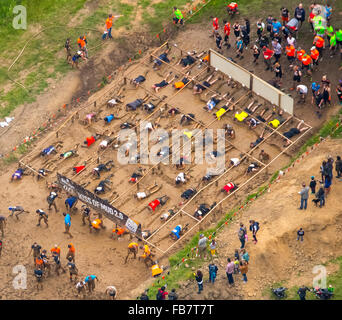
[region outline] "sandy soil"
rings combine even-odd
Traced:
[[[304,284],[312,288],[313,275],[312,270],[314,266],[323,264],[341,255],[341,224],[342,214],[339,203],[342,189],[342,183],[335,178],[324,208],[315,207],[310,198],[307,211],[298,210],[300,200],[297,193],[300,189],[302,181],[308,183],[311,175],[320,176],[319,169],[322,161],[329,155],[335,156],[339,154],[342,144],[341,140],[327,140],[313,151],[276,183],[272,184],[271,191],[251,204],[248,209],[244,210],[234,222],[223,230],[216,238],[219,245],[219,258],[215,259],[219,269],[217,282],[214,286],[205,281],[203,295],[196,295],[196,282],[190,281],[184,283],[179,291],[180,297],[186,299],[266,299],[270,296],[264,292],[274,284],[284,280],[287,288]],[[250,231],[246,249],[250,256],[250,260],[247,284],[243,283],[239,274],[235,278],[237,287],[229,289],[225,273],[226,259],[234,256],[234,250],[240,247],[237,233],[240,221],[248,226],[251,219],[257,220],[260,224],[257,245],[252,244]],[[296,241],[296,232],[301,226],[305,232],[304,243]],[[328,275],[336,271],[336,265],[329,264],[327,268]],[[205,280],[209,276],[206,263],[203,269]]]

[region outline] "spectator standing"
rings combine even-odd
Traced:
[[[228,280],[228,282],[230,286],[234,286],[234,281],[233,277],[234,269],[234,261],[233,263],[229,257],[227,260],[228,263],[226,269],[226,273]]]
[[[175,289],[172,289],[170,293],[168,295],[168,300],[178,300],[178,294],[177,294]]]
[[[212,260],[213,258],[216,254],[217,241],[216,243],[215,239],[212,239],[212,240],[209,246],[210,248],[210,252]]]
[[[250,258],[248,252],[247,253],[246,249],[242,249],[241,254],[242,252],[242,260],[246,262],[248,264],[249,264],[249,260]]]
[[[311,176],[310,186],[309,184],[309,186],[311,190],[311,194],[315,194],[316,192],[316,186],[317,182],[314,176]]]
[[[203,275],[201,271],[199,270],[197,270],[197,274],[196,272],[195,276],[198,286],[198,292],[196,293],[200,294],[203,289]]]
[[[253,240],[254,244],[256,244],[258,240],[257,241],[256,235],[259,229],[260,229],[259,224],[259,223],[253,220],[248,221],[250,222],[250,231],[251,231],[253,236]]]
[[[304,301],[305,299],[306,301],[306,292],[309,291],[310,291],[310,289],[303,285],[303,286],[299,288],[297,292],[300,298],[300,300]]]
[[[248,264],[243,262],[244,261],[240,261],[240,271],[243,277],[243,279],[242,279],[245,284],[247,281],[247,277],[246,275],[248,271]]]
[[[156,300],[166,300],[166,296],[168,295],[168,291],[167,293],[166,288],[167,287],[163,286],[158,290],[158,292],[156,296]]]
[[[323,182],[320,186],[320,188],[316,194],[316,198],[319,200],[320,204],[319,206],[320,208],[325,205],[325,193],[324,186]]]
[[[302,25],[302,24],[305,20],[305,11],[302,4],[303,3],[299,3],[298,8],[297,6],[294,13],[294,17],[299,21],[299,26],[298,30]]]
[[[310,188],[305,185],[307,184],[303,183],[302,185],[302,189],[299,193],[301,197],[301,204],[299,209],[301,210],[305,209],[306,211],[307,207],[307,203],[309,196],[309,192]]]
[[[202,234],[200,234],[200,237],[198,243],[198,252],[199,258],[206,258],[207,254],[207,241],[208,239]]]
[[[213,283],[214,284],[217,274],[218,268],[214,263],[210,263],[212,264],[209,264],[209,282]]]
[[[247,230],[245,226],[241,223],[240,222],[240,227],[238,233],[238,237],[241,243],[241,245],[240,249],[243,249],[245,245],[245,235],[247,232]]]
[[[304,233],[304,231],[301,227],[297,232],[297,242],[298,240],[303,241]]]

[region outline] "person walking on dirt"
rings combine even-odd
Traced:
[[[109,296],[109,299],[114,300],[115,300],[115,299],[117,296],[117,290],[115,286],[108,286],[106,289],[105,294]]]
[[[228,263],[226,269],[226,273],[229,285],[232,286],[234,286],[234,282],[233,275],[235,267],[234,262],[233,263],[229,257],[227,260]]]
[[[58,198],[58,196],[57,192],[53,191],[52,190],[47,198],[48,208],[48,210],[51,210],[52,205],[53,206],[55,210],[56,214],[59,210],[57,208],[55,201],[56,198]]]
[[[64,273],[66,272],[64,268],[62,267],[59,255],[57,254],[53,254],[53,259],[55,263],[55,271],[58,277],[59,275],[59,270],[61,269],[63,272]]]
[[[148,265],[149,261],[152,265],[154,263],[152,259],[152,253],[148,245],[143,245],[145,246],[140,246],[140,249],[143,250],[143,253],[141,257],[138,258],[144,259],[143,260],[144,262],[147,267],[149,267]]]
[[[246,237],[247,231],[246,227],[242,224],[244,223],[240,223],[240,227],[238,233],[238,237],[241,243],[241,245],[240,249],[243,249],[245,246]]]
[[[176,7],[174,7],[173,10],[173,12],[175,16],[173,18],[173,22],[174,24],[178,24],[183,25],[183,15],[181,11],[182,10],[180,10]]]
[[[274,51],[270,49],[265,46],[264,45],[263,50],[264,62],[266,66],[265,72],[266,71],[271,69],[271,58],[273,57],[274,53]]]
[[[231,29],[231,24],[226,20],[222,21],[224,22],[224,45],[228,47],[227,48],[228,50],[231,46],[229,42],[229,40]]]
[[[36,267],[34,271],[34,274],[37,280],[37,290],[39,290],[39,286],[42,290],[43,288],[43,283],[42,285],[43,276],[43,272],[41,268],[42,267]]]
[[[299,193],[301,197],[301,203],[299,209],[300,210],[307,209],[307,203],[309,196],[309,192],[310,188],[304,183],[302,183],[302,189]]]
[[[126,264],[129,257],[129,256],[133,254],[133,259],[136,259],[136,256],[138,252],[139,245],[137,243],[133,242],[128,245],[128,252],[124,263]]]
[[[246,249],[242,249],[241,252],[241,259],[248,264],[249,264],[249,258],[250,260],[249,256],[248,251],[247,253]]]
[[[217,274],[218,268],[214,263],[210,263],[209,266],[209,282],[214,284]]]
[[[37,209],[36,212],[37,213],[39,217],[38,218],[38,222],[37,226],[40,226],[40,223],[42,219],[43,219],[43,220],[46,225],[47,228],[48,226],[48,216],[43,210],[39,209]]]
[[[300,240],[302,243],[304,235],[304,231],[301,227],[297,232],[297,241],[298,241]]]
[[[298,30],[302,25],[302,24],[305,20],[305,11],[301,2],[296,8],[294,14],[294,18],[296,18],[299,22]]]
[[[13,217],[15,211],[15,217],[16,217],[18,221],[19,219],[19,217],[18,216],[23,213],[29,213],[29,211],[23,210],[25,209],[21,206],[11,206],[8,208],[11,213],[10,216]]]
[[[77,291],[77,295],[78,294],[82,293],[83,294],[83,298],[86,294],[85,287],[85,282],[83,281],[79,281],[78,283],[77,281],[76,287],[75,285]]]
[[[69,271],[70,281],[71,283],[73,280],[73,275],[75,275],[75,281],[76,279],[78,274],[78,270],[72,258],[73,257],[69,257],[67,258],[68,262],[66,265],[66,267],[67,267]]]
[[[88,222],[89,227],[91,225],[90,214],[90,208],[86,207],[88,206],[82,205],[82,224],[85,225],[86,225],[86,219]]]
[[[68,246],[68,251],[66,257],[66,259],[70,260],[68,259],[70,258],[71,260],[70,261],[75,262],[75,248],[73,244],[71,243],[69,243]]]
[[[65,226],[65,230],[64,233],[69,234],[69,237],[72,238],[73,238],[73,237],[70,232],[71,223],[71,219],[70,214],[66,213],[63,213]]]
[[[35,241],[31,247],[31,249],[29,255],[30,255],[32,251],[33,253],[33,261],[34,265],[37,257],[38,258],[40,256],[41,250],[42,249],[40,245],[36,244],[38,243],[36,242]]]
[[[85,277],[84,282],[87,285],[89,293],[92,293],[90,292],[94,291],[95,287],[95,280],[98,281],[99,281],[99,280],[96,275],[89,275]]]
[[[257,241],[256,235],[259,229],[260,229],[259,224],[259,223],[253,220],[251,220],[249,221],[250,225],[250,231],[251,231],[253,236],[253,240],[254,244],[256,244],[258,240]]]
[[[66,57],[66,61],[69,63],[70,63],[72,59],[71,48],[71,42],[70,38],[67,38],[65,44]]]
[[[302,300],[302,301],[306,300],[306,292],[309,291],[310,291],[310,289],[303,285],[298,289],[298,291],[297,292],[299,296],[300,300]]]

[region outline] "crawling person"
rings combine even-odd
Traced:
[[[222,96],[223,97],[218,97],[218,94],[213,94],[215,95],[211,96],[206,105],[204,108],[206,110],[210,112],[218,105],[220,101],[221,101],[227,97],[229,93],[227,93]]]
[[[97,194],[104,194],[107,190],[107,189],[111,190],[111,186],[112,182],[111,183],[110,178],[114,175],[111,175],[105,179],[101,181],[100,182],[96,188],[95,187],[94,193]]]
[[[210,87],[217,81],[221,79],[219,76],[217,79],[211,80],[213,78],[214,74],[211,74],[205,81],[204,80],[202,84],[198,84],[194,85],[193,90],[193,94],[200,94],[205,90]]]
[[[287,138],[285,139],[284,140],[285,144],[284,147],[288,146],[291,144],[291,140],[290,139],[294,136],[299,134],[309,129],[309,127],[307,126],[302,127],[302,125],[305,123],[303,122],[305,121],[301,120],[296,128],[292,128],[288,131],[282,134]]]
[[[75,148],[64,153],[60,154],[60,158],[64,160],[74,156],[78,156],[77,150],[79,145],[80,144],[76,144]]]
[[[73,169],[72,169],[74,174],[76,175],[77,174],[84,170],[86,167],[86,160],[83,165],[73,167]]]
[[[55,147],[52,145],[51,145],[48,147],[42,150],[40,154],[42,157],[54,154],[58,154],[57,153],[56,147],[57,148],[61,146],[61,144],[57,144],[59,145]]]
[[[13,180],[21,180],[23,175],[29,175],[29,173],[27,173],[27,169],[25,168],[23,168],[19,167],[12,175],[11,179],[11,183]]]
[[[250,148],[252,149],[254,148],[264,140],[264,135],[266,128],[267,127],[265,127],[261,134],[257,139],[255,142],[251,142],[250,144]]]
[[[92,137],[87,137],[85,141],[84,140],[84,145],[81,146],[87,148],[88,148],[103,135],[96,133],[95,134],[95,135],[90,136]]]
[[[185,75],[183,79],[180,81],[176,81],[173,85],[173,86],[176,90],[180,90],[181,89],[188,83],[189,83],[190,79],[187,77],[190,75],[190,71],[188,71]]]
[[[78,201],[78,199],[77,198],[73,196],[69,196],[65,201],[65,205],[67,212],[71,213],[73,209],[74,211],[74,207],[75,209]]]
[[[171,79],[172,73],[171,71],[160,83],[155,83],[157,84],[152,85],[152,88],[156,91],[154,92],[158,93],[160,89],[165,87],[172,82],[175,78],[174,75]]]
[[[160,190],[162,187],[162,185],[158,186],[155,181],[155,183],[152,186],[148,187],[147,187],[145,191],[139,191],[133,196],[139,200],[145,199],[146,198]]]
[[[246,175],[252,172],[255,172],[259,170],[260,169],[260,165],[256,162],[252,162],[248,167],[246,171]]]
[[[225,131],[225,135],[226,133],[227,138],[234,139],[235,139],[236,135],[235,131],[232,125],[228,124],[226,124],[226,126],[225,124],[223,128]]]
[[[140,75],[134,79],[132,81],[131,79],[131,84],[135,85],[136,88],[138,88],[140,84],[141,84],[146,81],[146,77],[148,72],[149,72],[149,70],[145,72],[144,75]]]
[[[279,127],[278,126],[284,123],[287,119],[286,120],[283,116],[284,113],[282,109],[280,109],[277,116],[271,121],[268,124],[275,129]]]
[[[187,113],[189,114],[183,114],[180,121],[180,124],[183,125],[187,126],[188,125],[193,121],[194,121],[195,117],[195,115],[191,113]]]
[[[196,210],[194,214],[194,216],[195,218],[200,220],[204,218],[205,215],[209,213],[209,212],[216,204],[216,202],[215,202],[211,205],[213,206],[209,206],[208,204],[200,204],[198,208]]]
[[[92,174],[98,178],[100,178],[100,174],[102,171],[107,172],[111,170],[114,166],[114,164],[113,160],[110,160],[104,164],[100,164],[92,170]]]
[[[19,217],[17,217],[23,213],[29,213],[29,211],[23,210],[25,209],[21,206],[11,206],[8,208],[11,213],[10,215],[12,218],[14,214],[17,220],[19,220]]]
[[[254,101],[250,103],[247,108],[244,109],[244,111],[238,112],[235,113],[234,118],[233,120],[236,121],[243,122],[247,117],[255,112],[262,104],[259,104],[252,108],[253,104],[257,101]]]
[[[116,240],[122,237],[126,234],[130,234],[130,233],[127,229],[123,228],[121,228],[116,225],[112,230],[111,238],[115,240]]]
[[[221,190],[221,192],[226,192],[227,194],[231,193],[238,188],[238,185],[237,185],[232,182],[230,182],[226,184]]]
[[[153,62],[153,69],[156,70],[160,69],[160,68],[163,63],[163,62],[168,63],[170,63],[170,60],[168,58],[168,54],[170,50],[170,48],[169,48],[156,59]]]
[[[93,119],[96,123],[97,119],[97,114],[94,112],[92,112],[88,114],[85,117],[85,123],[88,123],[88,125],[91,125]]]
[[[169,197],[165,195],[163,196],[158,198],[149,203],[148,206],[147,206],[150,211],[151,209],[153,213],[159,206],[164,206],[169,199]]]
[[[116,138],[106,137],[105,139],[100,142],[98,149],[98,151],[105,150],[115,139]]]
[[[265,122],[269,120],[272,116],[272,114],[265,118],[263,118],[264,114],[268,111],[268,108],[266,108],[256,117],[251,117],[248,121],[248,125],[250,129],[253,129],[262,122]]]
[[[41,180],[39,179],[45,177],[49,174],[47,173],[51,173],[51,171],[43,168],[42,168],[38,170],[37,179],[37,181]]]
[[[183,235],[184,231],[182,225],[178,225],[171,231],[170,235],[171,239],[177,241],[175,240],[181,239],[179,238]]]
[[[178,64],[183,66],[183,70],[188,68],[197,61],[195,60],[198,59],[205,53],[203,52],[202,52],[196,56],[194,58],[194,56],[196,53],[196,51],[191,51],[193,52],[187,52],[187,56],[185,58],[181,58]]]
[[[227,103],[218,110],[215,114],[217,120],[221,120],[222,116],[226,113],[230,111],[234,110],[234,105],[233,103],[235,99],[233,98],[235,97],[230,97],[232,98],[228,99]]]

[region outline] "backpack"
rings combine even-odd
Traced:
[[[238,234],[238,236],[240,239],[244,238],[245,234],[245,230],[241,228],[240,227]]]
[[[260,229],[259,224],[259,222],[255,222],[254,227],[255,225],[255,231],[258,231]]]
[[[158,292],[156,296],[156,300],[164,300],[162,299],[163,297],[161,290],[158,290]]]

